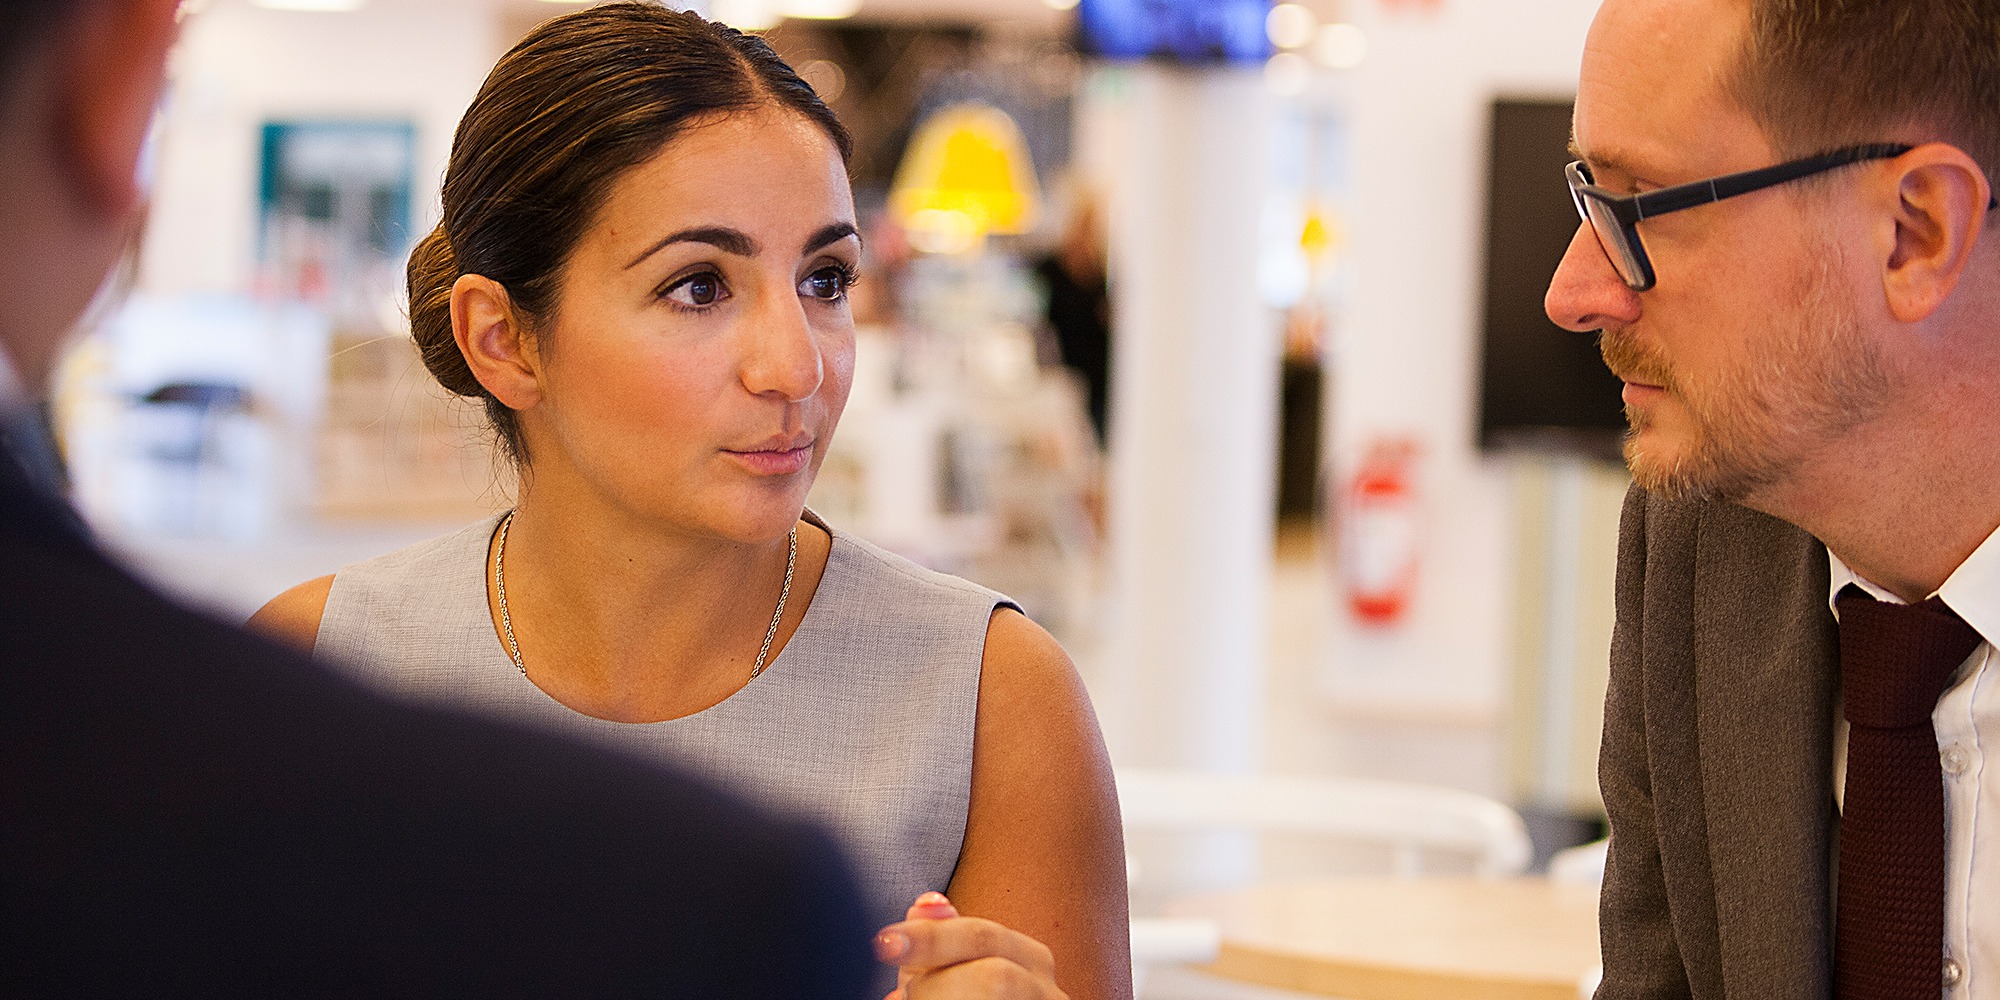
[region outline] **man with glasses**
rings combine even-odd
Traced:
[[[1574,331],[1598,332],[1606,363],[1623,380],[1633,487],[1622,524],[1618,608],[1600,775],[1612,832],[1602,903],[1603,997],[2000,999],[2000,664],[1989,663],[2000,626],[2000,256],[1992,176],[2000,161],[2000,0],[1605,0],[1589,35],[1577,101],[1570,187],[1582,221],[1546,297],[1549,316]]]

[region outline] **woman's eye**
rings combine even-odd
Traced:
[[[727,292],[719,276],[711,272],[703,272],[679,280],[665,290],[664,296],[677,304],[694,307],[706,307],[727,297]]]
[[[811,297],[825,301],[835,301],[843,297],[855,279],[853,272],[845,268],[837,267],[826,267],[812,273],[802,284],[802,291]]]

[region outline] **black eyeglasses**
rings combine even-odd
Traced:
[[[1861,161],[1897,157],[1915,147],[1904,144],[1872,144],[1849,147],[1769,167],[1692,182],[1632,196],[1622,196],[1595,185],[1587,167],[1580,160],[1567,165],[1566,179],[1580,218],[1589,223],[1622,280],[1634,291],[1647,291],[1655,285],[1655,274],[1636,227],[1641,220],[1706,204],[1771,187]]]

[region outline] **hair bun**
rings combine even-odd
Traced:
[[[472,373],[455,340],[451,316],[452,291],[460,273],[450,238],[441,221],[411,252],[406,271],[411,333],[426,367],[443,388],[460,396],[484,398],[489,395]]]

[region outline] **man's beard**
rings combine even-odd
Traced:
[[[1682,378],[1661,355],[1625,330],[1606,329],[1599,338],[1606,365],[1626,380],[1660,387],[1683,407],[1693,438],[1676,454],[1662,455],[1643,446],[1642,434],[1653,422],[1642,408],[1628,406],[1625,458],[1637,484],[1649,491],[1675,498],[1741,500],[1788,478],[1814,449],[1835,439],[1881,412],[1891,390],[1876,344],[1863,333],[1850,301],[1840,295],[1838,247],[1825,240],[1817,265],[1804,276],[1791,313],[1773,316],[1764,343],[1752,345],[1752,361],[1693,383]]]

